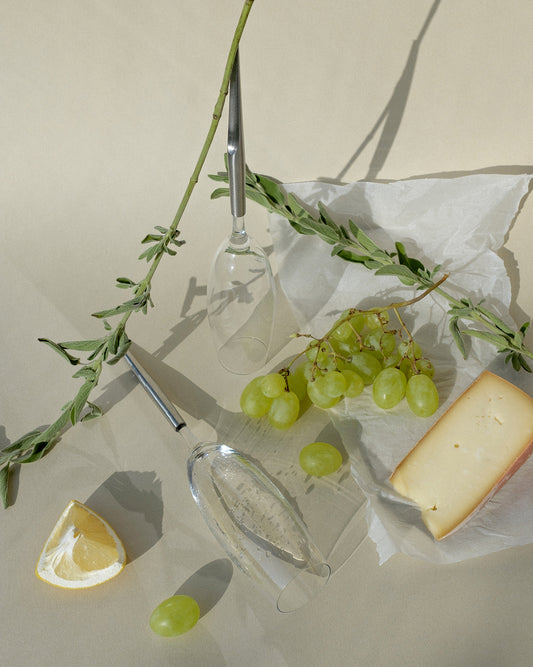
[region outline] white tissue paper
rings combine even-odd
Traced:
[[[437,419],[485,367],[533,393],[533,381],[528,373],[517,373],[499,357],[491,344],[467,337],[468,358],[464,361],[449,332],[448,303],[442,296],[432,294],[403,311],[404,320],[436,368],[435,381],[442,401],[436,414],[426,419],[414,418],[404,401],[393,410],[381,410],[374,405],[369,387],[357,399],[345,399],[329,413],[350,456],[353,476],[367,498],[368,534],[375,543],[381,564],[398,552],[434,562],[449,563],[493,552],[507,547],[533,542],[533,456],[463,529],[437,543],[422,523],[417,507],[397,494],[387,480],[396,466]],[[395,240],[403,242],[409,255],[420,259],[428,269],[440,264],[449,277],[442,287],[455,297],[469,296],[475,303],[486,298],[485,304],[513,326],[508,313],[511,296],[510,280],[498,251],[528,189],[531,175],[479,175],[447,179],[427,179],[380,183],[359,182],[342,186],[319,182],[288,184],[283,189],[294,194],[309,210],[315,210],[320,200],[337,223],[356,222],[380,247],[393,252]],[[365,267],[331,256],[331,247],[316,237],[298,235],[280,215],[269,216],[280,283],[293,310],[300,332],[322,335],[344,309],[372,307],[409,299],[420,293],[389,276],[377,277]]]

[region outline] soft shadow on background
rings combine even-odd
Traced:
[[[418,36],[414,41],[409,53],[403,72],[398,81],[388,102],[383,111],[372,128],[351,157],[336,177],[337,181],[341,181],[377,133],[380,127],[382,127],[381,133],[368,170],[365,180],[375,180],[383,167],[391,149],[399,129],[405,110],[412,82],[421,43],[440,4],[441,0],[435,0],[429,12]]]
[[[114,473],[103,482],[90,496],[85,503],[109,522],[121,537],[128,557],[128,561],[132,561],[142,555],[157,543],[162,536],[163,506],[161,487],[161,483],[155,472],[122,471]]]
[[[194,598],[198,602],[201,617],[205,616],[218,602],[223,596],[229,585],[233,575],[233,566],[230,560],[226,558],[221,558],[208,563],[194,573],[176,590],[175,595],[187,595]]]

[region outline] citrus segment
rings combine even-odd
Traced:
[[[78,501],[73,500],[68,505],[54,527],[46,542],[36,567],[36,575],[44,581],[59,587],[76,589],[91,587],[109,580],[122,570],[126,561],[126,555],[122,544],[115,532],[107,522],[92,510]]]

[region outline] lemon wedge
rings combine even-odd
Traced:
[[[115,532],[107,522],[92,510],[76,500],[72,500],[65,509],[46,541],[35,570],[38,577],[46,582],[59,587],[73,589],[87,588],[103,583],[116,576],[125,567],[126,557],[123,545]]]

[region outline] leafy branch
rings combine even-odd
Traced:
[[[315,235],[332,247],[331,254],[348,261],[362,264],[377,276],[394,275],[404,284],[423,290],[432,289],[448,302],[449,327],[454,341],[462,355],[466,358],[465,336],[478,338],[495,346],[498,353],[506,354],[505,361],[510,362],[516,371],[523,370],[532,372],[528,360],[533,359],[533,353],[524,344],[524,338],[530,322],[526,322],[516,331],[483,305],[484,299],[475,304],[470,298],[456,298],[437,284],[436,276],[440,270],[440,264],[430,269],[419,260],[408,255],[402,242],[395,242],[395,253],[381,248],[351,219],[347,226],[334,222],[322,203],[318,202],[318,215],[309,212],[292,193],[286,194],[278,182],[266,176],[247,170],[246,181],[246,196],[269,211],[285,218],[297,233],[308,235]],[[219,187],[210,195],[213,199],[229,195],[229,188]],[[227,171],[209,177],[216,181],[228,183]]]
[[[88,399],[98,383],[104,364],[116,364],[126,353],[132,343],[126,332],[126,325],[132,315],[139,312],[146,314],[149,306],[153,306],[151,298],[152,279],[163,257],[176,255],[176,249],[185,243],[179,239],[178,226],[198,179],[217,129],[227,95],[232,68],[240,41],[254,0],[245,0],[236,26],[226,62],[222,82],[213,112],[207,135],[173,221],[169,227],[155,226],[156,233],[147,234],[141,243],[149,246],[138,257],[150,265],[144,278],[138,282],[126,277],[119,277],[116,284],[117,288],[132,290],[132,296],[118,305],[92,314],[103,322],[105,333],[101,338],[57,343],[47,338],[38,339],[49,346],[71,365],[81,367],[74,373],[73,378],[81,379],[82,383],[76,395],[61,409],[59,417],[44,430],[33,430],[0,451],[0,497],[5,508],[9,505],[9,482],[11,473],[16,465],[37,461],[50,451],[66,427],[98,416],[102,411]],[[114,328],[107,319],[121,316]],[[86,353],[86,361],[71,352]]]

